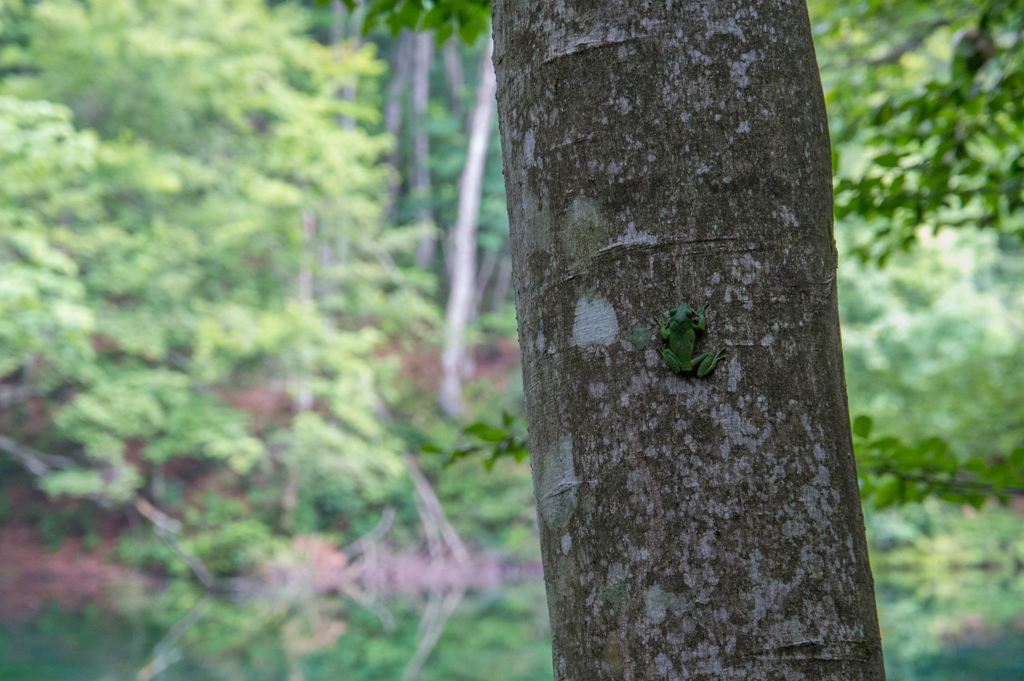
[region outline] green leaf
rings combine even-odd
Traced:
[[[854,420],[852,428],[853,434],[861,438],[869,438],[872,427],[872,419],[866,415],[861,415]]]
[[[466,434],[475,436],[480,439],[486,442],[497,443],[506,439],[509,435],[507,431],[490,427],[486,424],[482,423],[475,423],[463,430]]]
[[[885,168],[896,168],[899,164],[899,157],[894,153],[889,153],[879,156],[874,159],[874,163],[879,166]]]
[[[438,4],[426,13],[420,27],[424,30],[431,30],[440,27],[444,22],[450,18],[450,14],[446,8],[442,5]]]
[[[898,478],[894,478],[881,487],[874,496],[875,505],[879,510],[898,503],[902,501],[904,486],[904,481]]]

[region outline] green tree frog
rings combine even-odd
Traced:
[[[663,322],[659,321],[661,335],[668,343],[669,347],[662,350],[662,355],[666,363],[674,372],[679,373],[696,369],[698,377],[702,377],[711,372],[721,357],[722,350],[716,354],[706,352],[694,357],[693,353],[696,335],[696,331],[704,331],[706,327],[705,306],[694,312],[686,303],[669,311],[669,319],[667,327]]]

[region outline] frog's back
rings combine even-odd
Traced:
[[[673,318],[670,324],[670,331],[669,346],[673,353],[678,357],[680,361],[687,362],[691,359],[695,342],[695,331],[691,320],[687,318],[683,322]]]

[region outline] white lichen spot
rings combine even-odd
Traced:
[[[749,133],[751,129],[748,121],[742,121],[739,125],[736,131],[738,133]]]
[[[659,624],[665,620],[667,611],[680,609],[680,602],[678,596],[670,592],[665,592],[657,583],[644,593],[645,607],[645,613],[648,620],[653,624]]]
[[[561,542],[561,548],[563,555],[568,555],[571,548],[572,542],[571,536],[567,533],[562,537]]]
[[[577,505],[577,487],[581,484],[575,474],[572,439],[571,435],[562,438],[551,450],[539,457],[536,463],[538,469],[535,475],[535,483],[538,499],[539,512],[546,525],[552,528],[560,528],[567,525]]]
[[[728,392],[736,392],[738,388],[738,384],[741,379],[741,368],[738,358],[734,355],[730,360],[728,367]]]
[[[774,341],[774,337],[770,334],[768,334],[760,341],[761,347],[768,347],[772,345]]]
[[[709,34],[713,35],[717,33],[732,34],[739,38],[741,41],[745,42],[745,37],[743,32],[737,23],[735,17],[729,17],[723,21],[710,21],[708,24]]]
[[[809,419],[808,415],[802,413],[801,418],[801,422],[809,438],[813,441],[814,438]]]
[[[749,66],[755,61],[756,53],[752,51],[747,53],[742,54],[740,60],[730,64],[730,68],[731,72],[730,76],[732,81],[739,87],[746,87],[749,83],[749,78],[746,74]]]
[[[601,296],[593,298],[580,298],[576,306],[572,340],[573,346],[584,347],[595,344],[607,345],[613,341],[618,334],[619,328],[616,313],[611,304]]]
[[[540,332],[537,337],[535,343],[536,348],[538,352],[543,353],[545,349],[546,345],[546,338],[543,332]]]
[[[619,246],[632,245],[655,245],[659,242],[657,236],[646,231],[638,231],[633,221],[627,224],[627,231],[612,243],[605,249]]]
[[[669,672],[673,669],[672,663],[664,653],[660,653],[655,659],[655,665],[660,676],[667,677]]]
[[[606,393],[607,387],[603,382],[597,382],[589,384],[588,388],[590,395],[594,398],[600,398]]]
[[[787,206],[783,205],[778,212],[783,221],[786,225],[794,228],[799,226],[799,221],[791,210]]]
[[[523,143],[523,148],[524,160],[528,168],[536,165],[534,154],[535,152],[535,132],[531,129],[526,132]]]

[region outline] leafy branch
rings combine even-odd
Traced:
[[[1017,448],[1005,459],[988,462],[976,458],[963,462],[951,451],[947,443],[938,438],[929,438],[914,444],[906,444],[893,436],[871,440],[872,420],[866,416],[859,416],[853,423],[854,444],[863,501],[872,501],[877,508],[918,502],[931,495],[956,504],[969,504],[979,509],[989,498],[1006,503],[1011,496],[1024,494],[1024,447]]]
[[[446,450],[430,442],[420,448],[422,452],[428,454],[438,454],[447,456],[446,465],[450,465],[459,459],[479,453],[484,454],[483,465],[489,472],[500,459],[511,458],[520,463],[529,457],[525,417],[517,417],[503,412],[501,425],[497,427],[481,422],[473,423],[465,428],[460,438],[461,445],[452,450]]]

